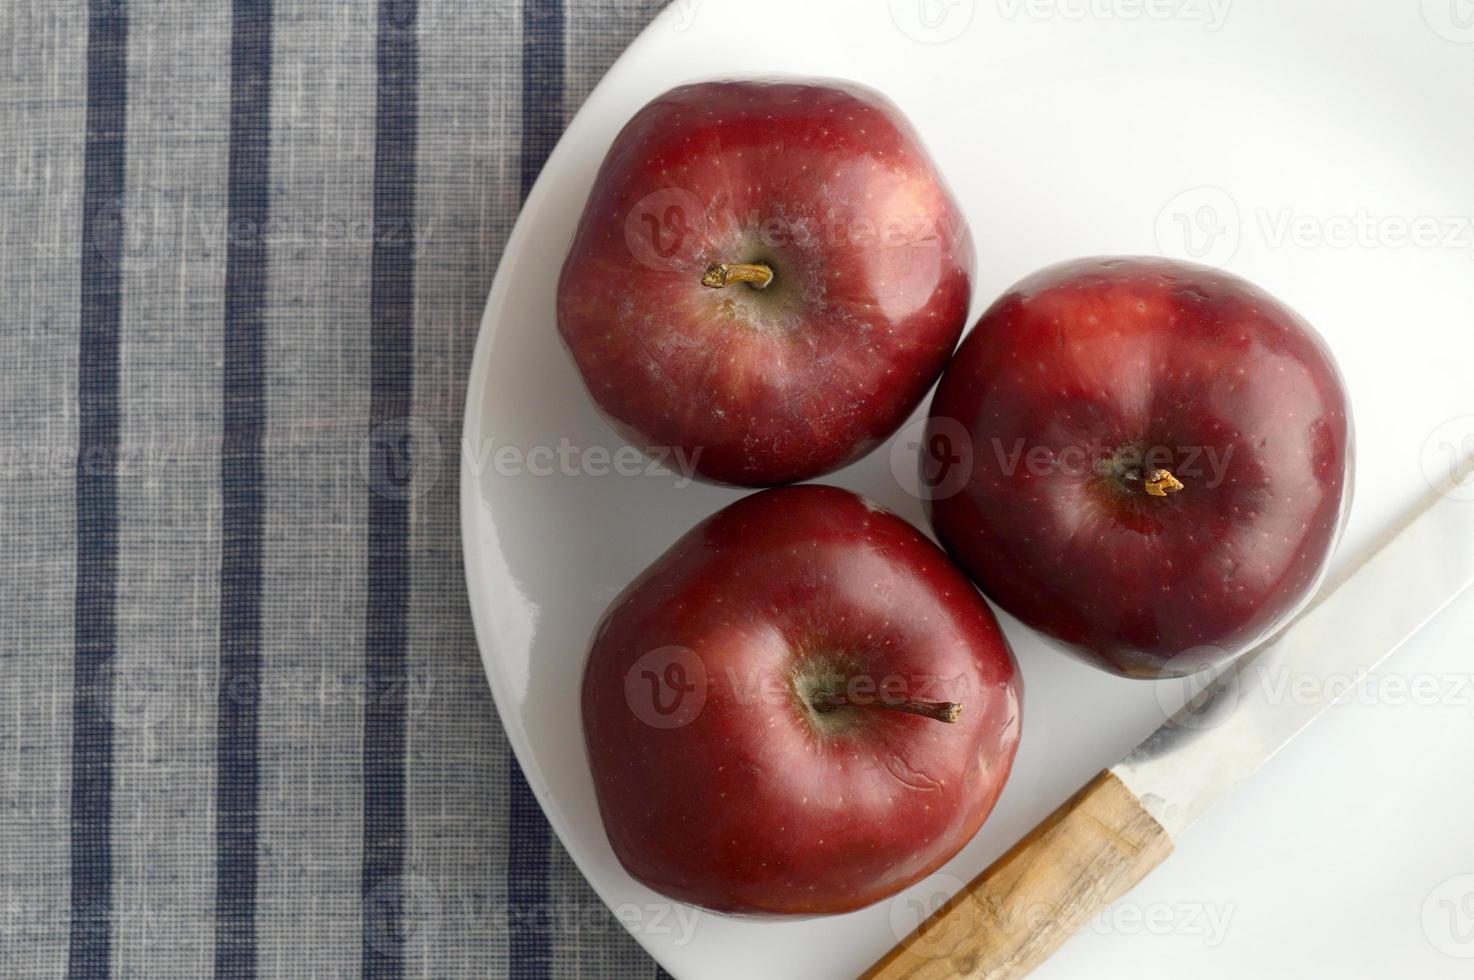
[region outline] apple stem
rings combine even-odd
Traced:
[[[1120,447],[1110,457],[1099,459],[1094,466],[1095,471],[1111,489],[1125,495],[1142,493],[1157,498],[1164,498],[1185,490],[1185,485],[1170,470],[1163,468],[1146,469],[1144,464],[1148,456],[1144,443],[1130,443]]]
[[[770,267],[760,264],[728,264],[718,263],[710,266],[704,274],[701,281],[704,286],[717,289],[724,288],[734,283],[744,282],[754,289],[765,289],[773,282],[774,274]]]
[[[1143,484],[1146,494],[1157,497],[1165,497],[1183,490],[1186,486],[1167,469],[1156,469],[1147,474]]]
[[[852,701],[844,695],[828,691],[818,691],[811,697],[810,704],[817,712],[826,713],[842,707],[878,707],[922,716],[946,723],[955,723],[959,720],[961,705],[953,702],[926,702],[901,699],[868,699],[858,702]]]

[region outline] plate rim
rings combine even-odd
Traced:
[[[478,655],[502,731],[529,788],[562,847],[592,891],[612,914],[615,904],[587,865],[570,827],[546,789],[549,784],[535,758],[525,728],[506,721],[516,713],[506,702],[505,686],[492,681],[495,668],[490,651],[499,646],[487,609],[473,598],[487,587],[479,567],[480,537],[476,510],[481,507],[479,475],[467,456],[467,447],[482,438],[482,406],[487,393],[491,352],[496,332],[496,314],[505,303],[512,279],[505,269],[504,258],[517,253],[531,232],[532,217],[550,191],[551,175],[572,151],[568,134],[576,132],[598,93],[608,87],[611,79],[624,74],[643,48],[651,45],[665,18],[687,0],[669,0],[611,64],[567,123],[520,207],[513,228],[504,245],[479,323],[467,383],[460,442],[459,516],[463,572]],[[665,972],[676,975],[646,931],[624,929]]]

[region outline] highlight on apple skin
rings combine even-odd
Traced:
[[[561,274],[557,295],[558,329],[595,403],[624,438],[641,449],[681,450],[705,480],[747,486],[781,485],[828,473],[869,453],[905,421],[940,374],[966,324],[975,254],[964,218],[919,138],[898,109],[881,95],[855,83],[821,80],[751,80],[698,83],[671,90],[644,107],[618,135],[597,177]]]
[[[909,524],[846,490],[807,485],[757,492],[707,519],[679,540],[613,602],[594,638],[581,689],[584,732],[599,809],[615,854],[631,875],[667,897],[722,912],[763,915],[814,915],[852,911],[888,897],[935,871],[975,835],[999,797],[1012,765],[1020,732],[1021,683],[1011,651],[987,603],[940,549]]]
[[[1182,676],[1218,665],[1266,638],[1305,605],[1321,579],[1350,506],[1354,436],[1347,394],[1331,353],[1309,323],[1264,291],[1225,271],[1153,258],[1094,258],[1057,265],[1024,279],[986,311],[944,374],[931,408],[921,461],[931,523],[946,548],[998,605],[1092,664],[1129,677]]]

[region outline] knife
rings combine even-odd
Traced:
[[[1221,669],[1184,708],[1122,760],[1098,775],[864,974],[862,980],[1008,980],[1024,976],[1102,910],[1129,891],[1172,852],[1174,843],[1212,806],[1253,773],[1376,666],[1474,583],[1474,501],[1466,470],[1463,481],[1448,485],[1366,560],[1320,592],[1309,608],[1268,642]],[[1340,692],[1327,691],[1331,677],[1343,682]],[[1317,683],[1296,685],[1305,676]]]

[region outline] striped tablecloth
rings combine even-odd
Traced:
[[[598,902],[552,837],[506,746],[481,671],[463,589],[454,466],[437,468],[426,442],[455,447],[478,316],[519,205],[572,109],[661,4],[655,0],[8,0],[0,5],[0,452],[0,977],[655,977],[657,970]]]

